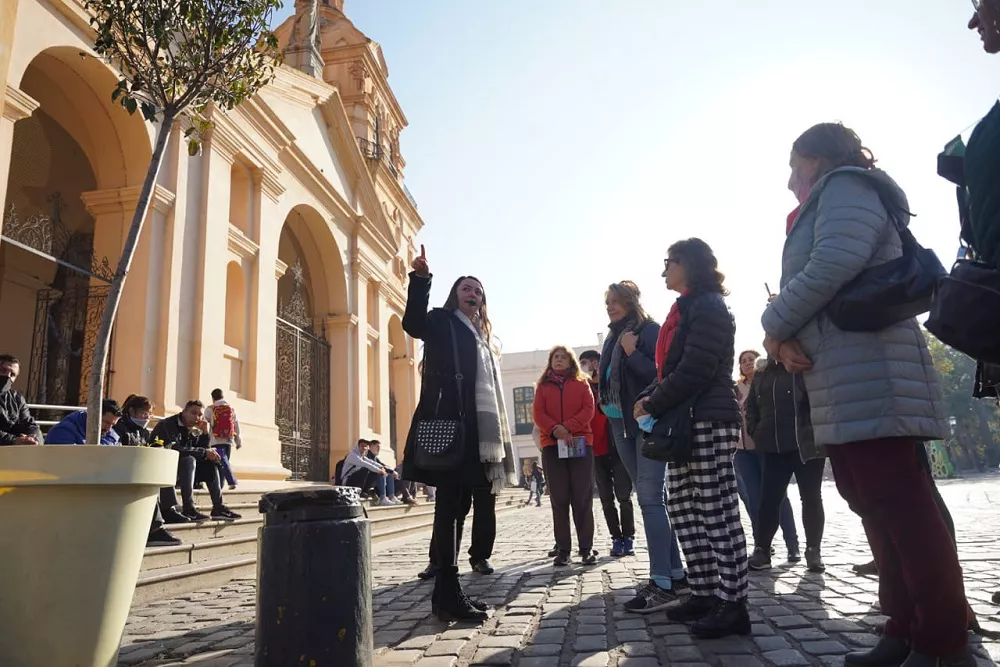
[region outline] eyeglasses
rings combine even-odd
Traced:
[[[671,264],[672,263],[676,263],[677,261],[676,259],[666,258],[664,260],[664,270],[668,270]]]

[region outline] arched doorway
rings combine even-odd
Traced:
[[[276,324],[275,386],[275,418],[281,445],[282,465],[291,471],[291,479],[326,481],[330,479],[331,419],[331,349],[324,322],[329,315],[344,311],[346,304],[346,286],[340,254],[325,222],[315,210],[305,206],[297,206],[287,215],[279,241],[278,259],[287,269],[278,282]]]
[[[31,404],[80,405],[85,401],[95,339],[120,245],[108,244],[85,201],[94,192],[136,185],[144,175],[150,154],[148,134],[142,121],[109,103],[116,78],[102,61],[81,54],[78,48],[56,47],[37,54],[20,75],[19,90],[40,106],[14,124],[0,247],[0,310],[19,314],[4,325],[4,350],[21,358],[26,382],[23,388]],[[106,388],[110,393],[113,368],[109,364]]]

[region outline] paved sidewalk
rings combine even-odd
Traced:
[[[827,522],[823,550],[828,569],[824,575],[807,574],[802,565],[777,567],[768,573],[752,573],[750,597],[753,636],[718,640],[691,639],[685,627],[669,624],[662,613],[640,616],[623,612],[621,606],[648,575],[648,556],[641,548],[635,557],[613,559],[606,557],[609,541],[597,500],[595,506],[601,561],[594,567],[553,568],[546,554],[552,543],[551,518],[547,506],[514,511],[499,517],[493,575],[484,577],[465,571],[462,580],[468,592],[498,609],[482,627],[442,624],[430,615],[431,584],[418,581],[414,575],[424,567],[429,535],[380,546],[374,564],[376,666],[463,667],[470,665],[512,665],[516,667],[654,667],[658,665],[745,667],[813,665],[840,666],[843,653],[875,643],[870,627],[883,619],[870,607],[876,597],[877,581],[852,574],[850,565],[870,559],[863,531],[831,484],[824,488]],[[199,665],[203,667],[250,667],[253,663],[254,581],[235,581],[219,590],[202,592],[132,610],[119,665]],[[1000,475],[940,483],[941,489],[956,521],[968,595],[985,628],[1000,632],[1000,608],[988,602],[994,590],[1000,590]],[[1000,662],[1000,641],[973,639],[983,667]]]

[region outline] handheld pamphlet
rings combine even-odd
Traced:
[[[587,452],[587,448],[586,437],[573,437],[572,440],[568,442],[562,439],[557,440],[558,453],[559,459],[576,458],[580,458],[586,456]]]

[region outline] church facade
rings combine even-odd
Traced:
[[[210,390],[221,387],[240,418],[245,447],[233,457],[237,474],[249,478],[327,480],[337,460],[361,437],[375,437],[401,451],[419,389],[415,343],[401,330],[407,268],[415,253],[414,238],[424,223],[405,184],[399,136],[408,123],[391,89],[381,47],[358,30],[344,13],[343,0],[297,2],[296,14],[276,30],[287,57],[272,83],[231,113],[217,115],[200,155],[189,156],[181,131],[172,135],[115,325],[106,392],[120,401],[131,393],[149,395],[159,416],[179,411],[191,398],[210,402]],[[1,351],[19,356],[23,372],[16,385],[37,406],[83,405],[92,347],[112,272],[119,256],[151,154],[155,127],[111,104],[116,73],[91,51],[93,35],[81,0],[0,0],[0,212],[0,309],[5,319]]]

